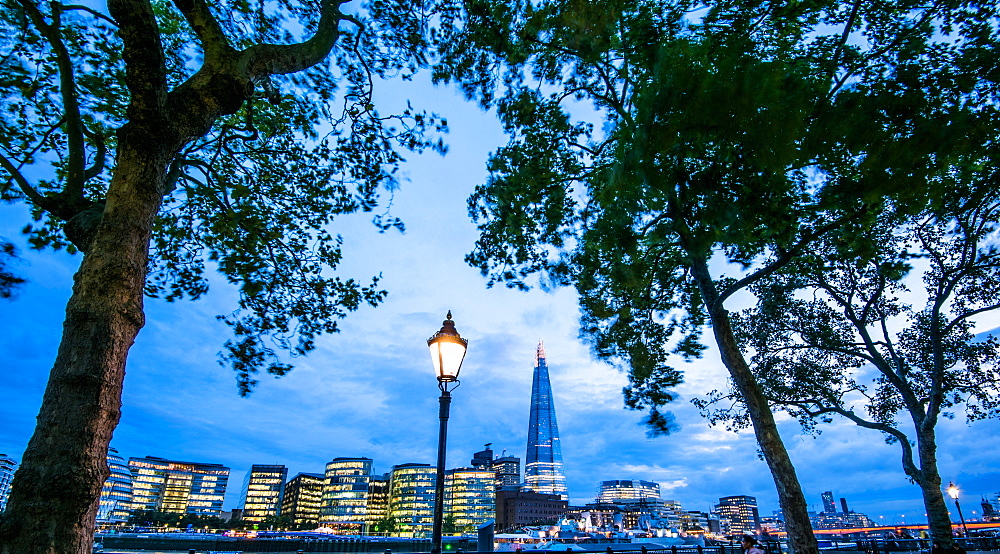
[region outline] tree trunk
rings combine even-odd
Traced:
[[[692,273],[706,302],[714,335],[724,364],[728,370],[746,406],[758,443],[771,472],[775,484],[792,554],[819,554],[818,545],[808,516],[808,507],[792,463],[778,431],[772,412],[736,341],[728,313],[718,301],[718,294],[708,268],[706,259],[693,256]]]
[[[938,470],[936,458],[936,440],[934,428],[927,430],[917,427],[917,452],[920,465],[919,476],[914,479],[920,487],[927,516],[929,531],[932,539],[939,541],[945,548],[949,547],[952,541],[952,527],[947,505],[942,492],[942,481]]]
[[[101,487],[109,474],[106,457],[111,437],[120,417],[121,397],[127,353],[144,322],[143,293],[152,223],[162,200],[165,170],[176,150],[174,141],[166,137],[140,132],[128,124],[118,133],[120,138],[117,167],[108,191],[104,214],[74,280],[73,293],[68,303],[61,341],[42,402],[35,429],[13,481],[8,505],[0,521],[0,551],[4,554],[90,554]]]

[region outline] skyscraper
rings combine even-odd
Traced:
[[[821,496],[823,504],[823,512],[828,514],[832,514],[837,512],[832,491],[823,492]]]
[[[555,494],[564,499],[568,498],[563,472],[561,447],[544,347],[540,340],[536,353],[536,360],[533,377],[525,470],[525,490],[545,494]]]

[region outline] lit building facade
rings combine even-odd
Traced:
[[[521,458],[512,456],[502,456],[495,459],[492,466],[496,479],[496,488],[499,489],[505,487],[515,487],[521,485]]]
[[[18,462],[5,454],[0,454],[0,512],[2,512],[6,507],[11,490],[12,479],[17,467]]]
[[[366,517],[366,523],[369,529],[373,529],[376,525],[384,520],[388,516],[389,512],[390,478],[390,474],[372,475],[369,485],[368,502]]]
[[[495,474],[491,469],[459,468],[446,471],[445,477],[445,500],[444,509],[446,517],[450,517],[458,530],[464,533],[475,533],[479,526],[495,518],[496,513],[495,494]]]
[[[245,478],[241,493],[240,507],[242,520],[252,522],[262,522],[268,517],[273,517],[280,514],[282,502],[282,497],[287,476],[287,468],[283,465],[252,465]]]
[[[397,522],[399,536],[421,538],[430,537],[432,532],[436,476],[436,468],[427,464],[403,464],[393,466],[390,479],[389,506],[389,515]]]
[[[760,527],[760,521],[756,498],[751,496],[731,496],[721,498],[715,508],[714,512],[719,515],[724,527],[729,526],[725,531],[731,534],[756,534]]]
[[[325,473],[326,481],[323,493],[320,521],[321,526],[332,529],[337,533],[350,534],[362,534],[367,520],[367,510],[369,494],[369,486],[372,476],[372,460],[368,458],[351,458],[337,457],[327,464]]]
[[[96,521],[100,524],[117,524],[127,522],[132,508],[132,476],[129,466],[115,448],[109,448],[107,459],[110,475],[102,488]]]
[[[521,467],[521,458],[510,456],[505,456],[494,458],[494,452],[490,447],[492,443],[487,443],[485,449],[482,451],[474,453],[471,463],[473,468],[493,471],[495,478],[495,489],[498,490],[504,487],[520,486],[521,481],[520,469]]]
[[[300,473],[286,483],[283,495],[280,514],[289,518],[294,526],[301,528],[315,527],[319,522],[323,491],[326,480],[323,475],[312,473]]]
[[[214,516],[220,515],[230,472],[230,468],[215,464],[173,461],[157,457],[148,456],[143,458],[130,458],[128,464],[132,477],[133,486],[132,509]]]
[[[563,462],[559,434],[544,345],[540,342],[536,351],[536,362],[534,366],[525,468],[525,490],[543,494],[554,494],[568,500],[567,490],[563,469]]]
[[[828,514],[831,514],[837,512],[833,494],[832,491],[824,491],[821,495],[823,506],[823,511]]]
[[[610,480],[601,482],[599,495],[596,500],[599,503],[622,504],[637,504],[652,500],[660,500],[660,485],[655,482],[639,480]]]

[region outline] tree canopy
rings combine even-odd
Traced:
[[[0,4],[0,96],[6,108],[0,116],[0,199],[29,204],[34,219],[24,227],[32,246],[84,253],[67,308],[62,338],[33,435],[14,480],[8,508],[0,518],[0,553],[89,552],[101,485],[109,473],[104,457],[119,417],[125,364],[133,340],[144,323],[143,297],[198,298],[208,291],[207,269],[215,269],[240,290],[238,307],[220,318],[234,331],[219,359],[236,371],[239,391],[246,395],[260,370],[280,375],[292,368],[287,358],[311,352],[316,336],[337,331],[337,320],[364,304],[377,305],[385,296],[376,279],[343,278],[334,273],[342,258],[341,241],[327,226],[342,213],[371,212],[379,229],[402,228],[402,222],[379,209],[398,184],[397,169],[406,151],[445,150],[438,136],[446,122],[411,108],[394,115],[376,109],[372,93],[378,80],[409,76],[426,63],[427,21],[441,5],[378,1],[359,6],[340,0],[208,3],[203,0],[110,0],[105,11],[78,4],[13,0]]]
[[[874,248],[868,230],[886,207],[910,214],[948,191],[938,177],[961,163],[963,154],[993,140],[990,115],[980,109],[994,91],[995,64],[984,55],[996,46],[996,5],[984,2],[866,4],[861,2],[640,2],[592,1],[502,3],[485,0],[468,3],[462,30],[437,72],[440,78],[458,81],[469,96],[495,108],[511,139],[489,161],[490,178],[470,198],[470,211],[482,234],[468,260],[494,282],[525,288],[536,275],[542,286],[572,284],[580,292],[584,331],[599,355],[626,363],[631,384],[624,392],[628,406],[650,411],[649,423],[662,432],[670,429],[671,418],[659,409],[675,398],[669,389],[683,377],[670,358],[699,356],[704,349],[700,334],[708,324],[775,480],[794,552],[816,551],[803,497],[766,400],[731,325],[726,301],[809,253],[819,239],[835,242],[840,256],[853,256]]]
[[[839,256],[835,245],[820,242],[814,251],[775,276],[754,285],[758,306],[738,315],[735,327],[753,353],[753,368],[775,410],[787,410],[808,429],[819,431],[817,424],[838,415],[864,428],[881,431],[889,442],[900,445],[903,472],[920,486],[931,527],[938,535],[950,529],[949,513],[941,495],[942,481],[937,466],[938,439],[935,430],[939,420],[963,409],[969,421],[1000,415],[999,367],[1000,347],[996,336],[975,337],[972,327],[980,317],[1000,308],[1000,253],[998,249],[998,195],[992,184],[976,179],[971,195],[960,194],[961,186],[952,187],[953,196],[942,199],[942,207],[900,221],[885,216],[873,230],[879,247],[867,257],[846,259]],[[714,410],[710,416],[739,425],[746,421],[739,409]],[[727,396],[717,392],[703,407],[709,412]]]

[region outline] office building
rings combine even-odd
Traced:
[[[498,490],[504,487],[520,486],[521,482],[520,469],[521,459],[513,456],[503,456],[494,458],[494,452],[490,447],[492,443],[486,443],[486,448],[482,451],[474,453],[471,463],[473,468],[489,470],[493,472],[495,476],[495,489]]]
[[[18,462],[5,454],[0,454],[0,513],[6,508],[11,489],[12,480],[18,464]]]
[[[560,440],[544,345],[540,342],[536,351],[536,360],[533,375],[526,460],[524,490],[542,494],[558,495],[564,499],[568,499],[567,489],[563,472],[563,464]]]
[[[513,489],[504,488],[496,492],[496,524],[495,528],[497,532],[504,532],[519,528],[523,526],[557,520],[568,510],[568,501],[560,495],[554,494],[545,494]]]
[[[732,534],[757,534],[760,526],[760,520],[757,505],[756,498],[751,496],[732,496],[720,498],[713,512],[719,515],[724,527],[728,524],[727,533]]]
[[[132,503],[132,475],[128,465],[115,448],[109,448],[107,456],[107,462],[111,473],[102,488],[96,520],[98,524],[113,525],[127,522],[130,514]]]
[[[365,530],[370,482],[372,477],[372,460],[368,458],[355,458],[337,457],[327,464],[325,472],[326,483],[324,488],[320,521],[322,527],[333,529],[335,533],[348,534],[363,534]]]
[[[408,463],[393,466],[390,477],[389,514],[397,524],[397,536],[420,538],[429,538],[432,532],[436,476],[436,468],[427,464]]]
[[[620,504],[627,504],[656,503],[663,504],[660,498],[660,485],[655,482],[639,480],[610,480],[601,482],[600,491],[596,500],[597,503]]]
[[[823,511],[828,514],[831,514],[837,512],[832,491],[826,491],[821,494],[823,505]]]
[[[480,526],[495,518],[496,511],[495,498],[495,475],[493,471],[488,469],[466,468],[458,468],[446,471],[445,476],[445,502],[444,509],[446,516],[450,518],[459,532],[466,533],[475,533]]]
[[[493,451],[490,447],[492,443],[486,443],[484,451],[475,452],[471,461],[471,467],[479,469],[492,470],[494,455]]]
[[[241,520],[251,522],[262,522],[267,518],[279,515],[282,503],[282,496],[287,476],[287,468],[283,465],[252,465],[245,478],[241,493],[240,509],[242,510]]]
[[[218,517],[222,511],[222,506],[229,477],[230,469],[219,464],[173,461],[158,457],[148,456],[143,458],[129,458],[128,465],[132,475],[133,488],[132,509],[213,516]]]
[[[326,481],[324,475],[313,473],[299,473],[286,483],[282,500],[280,514],[288,518],[296,528],[310,528],[318,526],[324,485]]]
[[[374,529],[374,526],[388,517],[389,511],[390,475],[387,473],[379,475],[373,475],[369,483],[368,496],[368,502],[366,516],[366,524],[369,529]]]
[[[496,489],[498,490],[504,487],[519,487],[521,483],[521,458],[513,456],[502,456],[495,459],[493,463],[493,468],[496,479]]]

